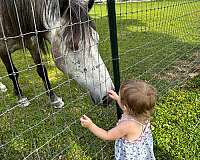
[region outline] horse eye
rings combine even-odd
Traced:
[[[84,68],[84,72],[87,72],[87,68]]]
[[[100,64],[99,64],[95,66],[97,67],[95,68],[100,68]]]

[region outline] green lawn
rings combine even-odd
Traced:
[[[125,3],[116,5],[117,17],[121,80],[132,78],[136,78],[148,80],[151,84],[155,85],[159,92],[159,99],[152,122],[156,159],[200,159],[199,154],[199,112],[200,98],[199,94],[200,78],[198,77],[188,81],[188,73],[194,70],[200,59],[199,48],[200,6],[200,2],[193,0],[167,0],[144,3]],[[20,83],[25,95],[31,100],[31,105],[26,108],[12,107],[16,105],[16,99],[13,95],[12,89],[12,84],[2,63],[0,61],[0,77],[3,77],[1,81],[8,87],[8,93],[0,93],[0,145],[6,145],[0,149],[0,159],[11,160],[16,160],[25,158],[30,159],[71,159],[79,159],[83,160],[96,159],[103,159],[108,160],[113,158],[113,142],[105,142],[100,140],[79,125],[79,117],[85,113],[89,116],[100,126],[108,129],[115,125],[116,121],[116,110],[114,104],[107,107],[94,106],[88,97],[86,92],[73,81],[66,77],[59,71],[55,67],[49,55],[43,57],[47,64],[48,71],[50,79],[56,93],[63,98],[65,105],[64,109],[58,110],[54,109],[50,106],[41,80],[36,73],[35,68],[27,70],[28,65],[33,66],[34,64],[29,53],[22,54],[13,54],[13,60],[20,72]],[[97,30],[100,36],[99,50],[106,64],[111,75],[112,75],[112,66],[108,22],[106,8],[105,4],[100,5],[96,4],[90,13],[91,17],[96,21]]]

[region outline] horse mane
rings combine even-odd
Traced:
[[[43,30],[45,29],[43,25],[42,20],[40,17],[41,15],[38,13],[42,11],[44,5],[41,5],[42,2],[41,1],[39,5],[39,0],[0,0],[0,15],[1,21],[3,25],[3,29],[1,28],[0,32],[2,32],[4,31],[6,37],[19,36],[21,35],[19,34],[25,34],[33,32],[35,32],[36,28],[38,30]],[[33,13],[33,9],[34,11],[34,16]],[[36,10],[37,7],[37,12]]]
[[[89,0],[88,6],[84,1],[78,0],[0,0],[0,19],[3,26],[3,30],[1,27],[0,31],[1,39],[4,31],[5,37],[22,36],[21,34],[34,35],[38,33],[39,42],[43,42],[45,38],[44,33],[47,30],[51,31],[52,28],[56,27],[56,23],[60,20],[61,16],[63,21],[62,27],[63,31],[63,36],[66,40],[66,46],[73,50],[77,50],[79,45],[80,40],[84,40],[86,34],[91,26],[95,30],[95,25],[91,20],[88,14],[88,10],[90,10],[95,0]]]
[[[62,16],[66,21],[64,25],[64,30],[63,37],[65,37],[67,45],[71,50],[78,50],[80,41],[86,41],[85,38],[87,38],[86,36],[90,35],[90,33],[92,27],[95,31],[96,30],[95,26],[88,14],[89,10],[91,9],[94,2],[94,0],[89,0],[89,1],[88,5],[87,5],[79,0],[74,0],[69,3],[68,8],[64,11]]]

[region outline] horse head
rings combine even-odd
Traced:
[[[60,0],[60,5],[61,3],[63,7],[57,6],[60,12],[55,13],[55,8],[54,10],[54,14],[57,14],[57,20],[50,20],[55,22],[51,24],[51,28],[50,37],[52,45],[52,51],[56,66],[65,74],[69,75],[75,80],[82,86],[88,90],[90,95],[92,99],[95,104],[99,104],[101,103],[106,104],[111,101],[107,93],[109,90],[114,88],[111,78],[105,65],[99,53],[98,47],[99,37],[94,24],[90,18],[88,14],[94,3],[94,0],[90,0],[87,3],[83,1],[77,0],[69,1],[71,0]],[[52,26],[54,27],[52,30]]]

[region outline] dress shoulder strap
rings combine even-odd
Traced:
[[[133,121],[137,123],[142,126],[144,126],[146,125],[138,121],[133,118],[128,120]]]
[[[119,123],[125,121],[133,121],[144,127],[144,125],[145,127],[147,123],[144,124],[138,121],[133,118],[128,118],[130,119],[123,119],[119,120]]]

